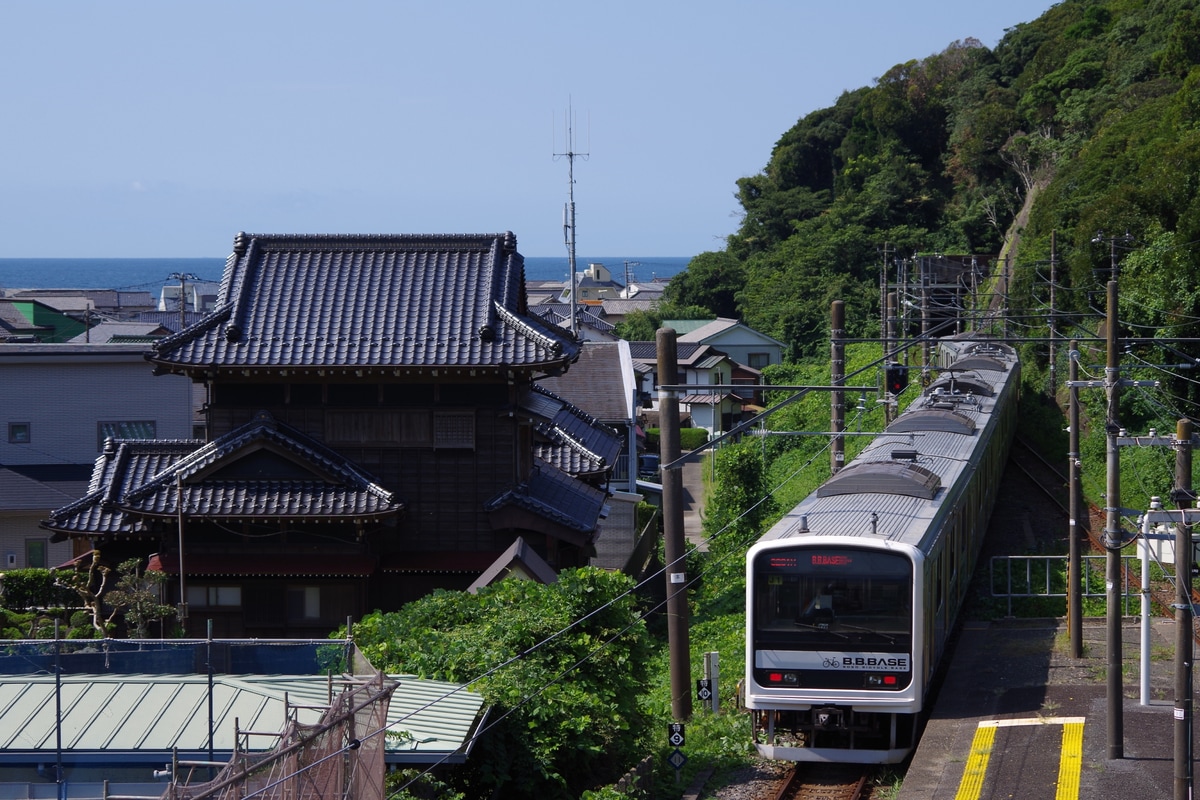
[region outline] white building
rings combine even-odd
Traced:
[[[195,407],[193,387],[189,379],[178,376],[155,376],[142,344],[0,344],[0,569],[58,566],[74,556],[70,543],[53,543],[38,523],[53,511],[85,495],[92,469],[106,438],[192,438]]]

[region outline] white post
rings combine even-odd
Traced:
[[[1141,593],[1140,597],[1141,619],[1140,688],[1140,705],[1147,707],[1150,703],[1150,581],[1149,577],[1150,567],[1150,538],[1154,527],[1151,522],[1151,514],[1147,513],[1143,518],[1139,550],[1141,559]],[[1151,510],[1162,507],[1156,496],[1151,501]]]

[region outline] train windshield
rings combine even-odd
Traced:
[[[902,555],[850,548],[805,547],[792,550],[770,551],[758,554],[754,562],[754,627],[761,646],[765,640],[785,638],[793,646],[827,647],[831,645],[872,644],[888,649],[892,646],[907,648],[911,640],[912,610],[912,572],[909,560]]]

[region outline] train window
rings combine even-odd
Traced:
[[[911,630],[912,571],[908,560],[901,555],[846,548],[813,548],[761,553],[754,560],[752,597],[755,629],[763,633],[787,634],[800,640],[821,641],[833,636],[843,640],[848,632],[860,632],[864,635],[908,636]]]

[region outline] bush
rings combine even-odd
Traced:
[[[649,725],[638,704],[648,678],[652,648],[629,577],[592,568],[562,571],[555,585],[510,578],[473,593],[439,591],[404,606],[399,612],[369,614],[355,628],[355,642],[375,667],[453,682],[467,682],[489,702],[496,728],[480,740],[468,767],[449,778],[469,797],[514,793],[548,800],[578,798],[584,790],[618,779],[625,768],[647,752]]]
[[[680,443],[681,451],[686,452],[697,449],[708,441],[709,437],[708,431],[702,428],[681,428],[679,432],[680,434]]]
[[[74,594],[55,584],[53,572],[47,569],[29,568],[11,570],[3,573],[3,603],[6,608],[20,610],[72,604],[74,600]]]

